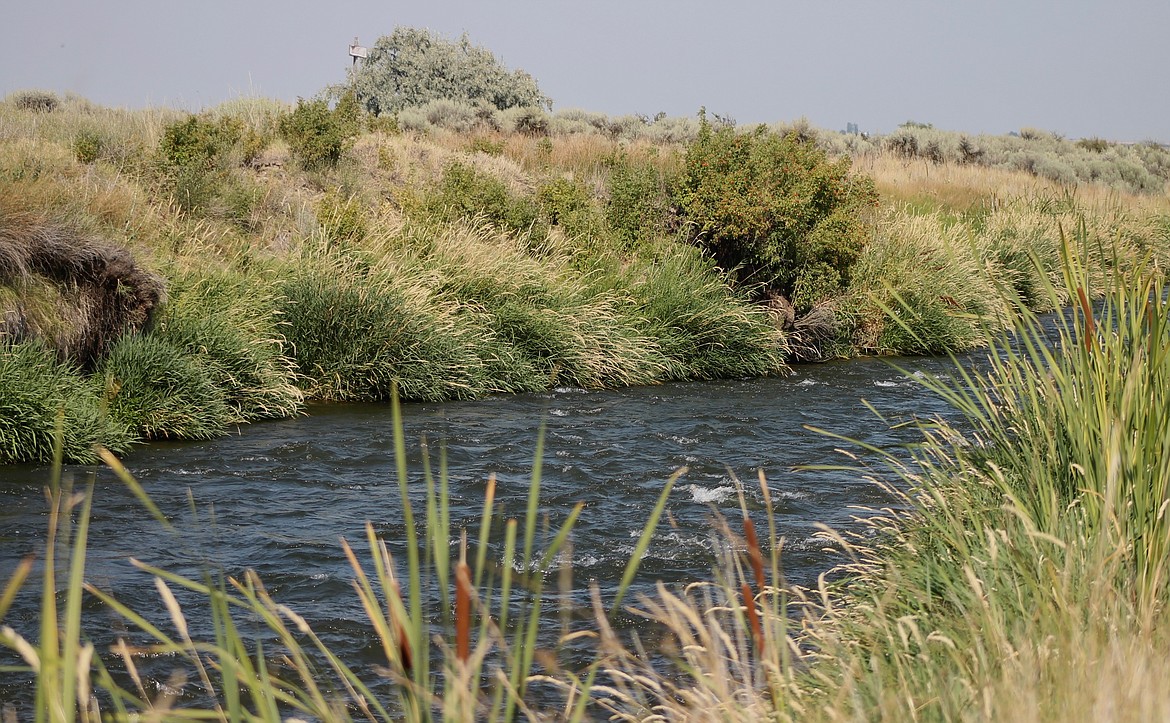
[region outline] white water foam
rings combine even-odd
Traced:
[[[708,503],[720,503],[735,494],[735,488],[731,486],[720,486],[712,488],[707,488],[693,484],[688,486],[692,496],[692,501],[703,504]]]

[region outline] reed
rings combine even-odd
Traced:
[[[1052,305],[1071,297],[1079,300],[1075,311],[1058,316],[1053,327],[1025,312],[1009,336],[993,340],[984,370],[926,382],[962,413],[961,425],[932,424],[913,465],[895,462],[897,497],[908,512],[874,511],[871,524],[879,543],[841,539],[852,558],[850,580],[842,589],[823,588],[819,622],[808,628],[819,660],[802,684],[814,705],[836,716],[1015,719],[1089,719],[1106,708],[1122,720],[1165,711],[1170,700],[1143,667],[1165,647],[1166,574],[1165,469],[1167,311],[1156,266],[1109,273],[1098,286],[1083,263],[1090,244],[1082,231],[1064,239],[1061,283],[1044,285]],[[1111,659],[1102,678],[1088,650]],[[1111,682],[1132,674],[1135,686],[1118,691]],[[1121,649],[1135,652],[1133,660],[1123,664],[1115,657]],[[1097,307],[1087,303],[1090,295],[1103,298]]]

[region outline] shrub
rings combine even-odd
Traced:
[[[615,239],[624,247],[631,248],[642,240],[656,237],[665,234],[670,224],[671,207],[668,189],[669,181],[659,169],[649,163],[633,161],[623,154],[610,161],[609,196],[605,209],[606,220]]]
[[[549,224],[561,228],[569,237],[592,237],[602,234],[602,225],[600,215],[594,205],[592,196],[581,181],[564,177],[559,177],[541,186],[536,192],[542,211]]]
[[[42,113],[49,113],[57,109],[60,103],[56,94],[48,91],[33,91],[21,91],[14,95],[13,101],[17,108],[28,111]]]
[[[509,109],[504,115],[504,123],[507,128],[516,133],[534,136],[547,136],[550,126],[550,117],[541,108],[528,106]]]
[[[224,182],[230,156],[244,137],[242,123],[234,117],[222,116],[216,119],[192,115],[166,126],[159,144],[159,154],[166,168],[166,179],[179,210],[190,213],[211,208],[219,195]]]
[[[171,166],[184,167],[197,167],[209,170],[217,166],[222,158],[242,138],[242,126],[238,120],[225,116],[216,121],[191,114],[184,120],[175,122],[165,127],[159,150],[164,161]]]
[[[482,136],[477,136],[472,139],[468,145],[469,152],[480,152],[490,156],[501,156],[504,150],[504,142],[501,140],[495,140]]]
[[[534,79],[522,70],[510,71],[489,51],[471,43],[466,35],[453,42],[426,30],[398,26],[390,35],[379,38],[369,50],[368,57],[351,71],[349,86],[356,90],[357,98],[368,111],[376,115],[392,113],[441,99],[471,103],[481,101],[500,110],[520,106],[550,106],[551,102],[539,89]]]
[[[83,130],[76,135],[73,142],[73,146],[74,154],[78,162],[89,164],[94,162],[100,157],[103,147],[103,138],[97,132],[90,130]]]
[[[322,99],[307,101],[298,98],[297,108],[280,120],[279,126],[282,136],[288,141],[293,153],[306,169],[317,170],[336,165],[343,154],[350,146],[359,129],[349,108],[340,104],[335,110],[330,110],[326,101]]]
[[[692,240],[706,249],[725,270],[734,271],[741,282],[751,282],[790,296],[802,289],[827,290],[848,283],[849,269],[870,237],[864,213],[878,201],[872,179],[851,175],[849,158],[829,161],[823,151],[790,135],[780,136],[761,127],[743,134],[730,127],[713,128],[703,115],[698,139],[687,146],[684,169],[675,196],[692,229]],[[804,294],[797,307],[806,309],[819,300]]]
[[[503,182],[468,165],[458,162],[453,162],[446,167],[436,190],[423,196],[418,206],[428,216],[445,221],[450,221],[479,216],[496,227],[521,234],[531,233],[539,221],[539,208],[531,199],[511,194]]]

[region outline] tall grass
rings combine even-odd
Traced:
[[[47,462],[51,460],[58,423],[62,425],[61,446],[67,458],[88,463],[97,462],[92,448],[99,444],[120,452],[127,450],[133,440],[130,429],[110,418],[105,412],[99,385],[83,376],[75,366],[61,362],[54,351],[35,341],[15,344],[0,342],[0,464],[27,462]]]
[[[208,370],[212,383],[223,392],[235,423],[293,416],[302,409],[303,394],[296,385],[296,369],[282,331],[285,325],[278,313],[280,302],[273,280],[260,273],[244,274],[228,270],[216,271],[205,269],[201,273],[179,272],[172,274],[168,301],[156,323],[156,334],[194,359]]]
[[[608,617],[624,600],[603,601],[594,592],[595,626],[575,638],[595,641],[596,656],[581,666],[534,665],[535,643],[557,635],[540,629],[545,580],[553,575],[581,508],[564,509],[539,544],[540,446],[525,515],[500,523],[490,483],[478,527],[458,535],[451,525],[444,465],[415,477],[407,471],[398,410],[394,404],[397,469],[406,526],[401,560],[367,528],[368,557],[345,543],[359,597],[385,659],[383,685],[364,680],[323,645],[310,623],[272,597],[254,575],[221,583],[191,580],[140,564],[155,579],[169,624],[165,629],[109,592],[84,586],[190,676],[174,683],[204,696],[183,702],[146,695],[133,650],[119,645],[114,656],[87,653],[80,615],[86,494],[52,494],[51,532],[77,511],[67,585],[60,605],[52,582],[56,547],[48,547],[40,637],[0,627],[0,641],[23,657],[38,682],[38,706],[48,720],[86,719],[98,704],[124,718],[136,710],[158,717],[275,718],[292,714],[333,721],[359,715],[374,719],[445,720],[610,716],[618,720],[1150,720],[1170,715],[1167,688],[1170,506],[1170,315],[1159,267],[1148,265],[1097,276],[1083,266],[1091,240],[1082,228],[1062,244],[1060,285],[1042,282],[1053,304],[1070,297],[1075,304],[1056,316],[1038,317],[1022,304],[1010,334],[994,335],[984,365],[924,382],[955,406],[961,421],[926,420],[911,460],[888,450],[863,449],[871,463],[857,470],[887,487],[893,502],[885,509],[860,511],[864,529],[850,535],[824,530],[825,542],[844,555],[842,566],[812,589],[790,587],[783,577],[783,541],[767,483],[759,477],[765,533],[755,531],[760,514],[742,501],[743,523],[719,522],[713,533],[720,555],[713,579],[627,601],[626,611],[653,622],[638,637],[620,637]],[[196,641],[173,588],[185,588],[210,602],[216,639]],[[623,580],[628,585],[672,487],[666,484]],[[535,710],[528,693],[536,686],[562,691],[559,708]],[[0,596],[0,620],[31,571],[20,566]],[[243,618],[261,622],[276,644],[259,645],[241,633]],[[134,685],[119,688],[110,672],[116,665]],[[394,699],[380,697],[388,680]]]
[[[882,511],[869,520],[878,541],[841,540],[854,559],[846,567],[853,575],[841,589],[826,588],[808,639],[819,660],[801,683],[810,703],[836,717],[874,716],[909,719],[1088,720],[1100,715],[1124,721],[1166,716],[1170,700],[1156,676],[1165,673],[1167,579],[1167,382],[1170,310],[1163,299],[1160,269],[1150,266],[1109,274],[1095,287],[1083,263],[1084,233],[1065,243],[1060,286],[1045,281],[1044,292],[1053,305],[1071,296],[1075,307],[1049,323],[1025,311],[1010,337],[998,338],[990,347],[985,371],[927,382],[962,414],[961,425],[939,424],[930,429],[913,467],[894,463],[903,512]],[[1098,307],[1088,300],[1098,293],[1104,298]],[[1119,678],[1134,684],[1118,688]]]
[[[286,336],[292,348],[307,393],[320,399],[345,400],[387,400],[394,385],[398,384],[405,399],[436,400],[473,397],[482,387],[483,365],[468,343],[467,330],[459,326],[450,311],[433,303],[426,287],[391,268],[370,267],[354,256],[324,251],[314,253],[283,273],[278,287],[284,300],[280,311],[288,324]]]

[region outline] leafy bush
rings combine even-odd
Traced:
[[[419,203],[420,210],[432,218],[448,221],[479,216],[496,227],[525,235],[533,230],[540,219],[539,207],[529,198],[511,194],[503,182],[463,163],[453,162],[446,167],[436,191],[423,195]]]
[[[281,119],[279,125],[281,134],[289,143],[293,153],[306,169],[317,170],[336,165],[345,151],[351,146],[354,137],[360,129],[352,105],[341,103],[331,111],[325,99],[310,100],[298,99],[297,107],[289,114]]]
[[[242,127],[238,120],[228,117],[222,117],[217,121],[190,114],[185,120],[166,125],[160,144],[160,154],[167,164],[180,167],[201,167],[207,169],[215,168],[220,160],[242,137]]]
[[[623,154],[610,161],[609,197],[605,209],[606,219],[612,233],[621,246],[632,248],[640,241],[664,234],[670,225],[671,207],[668,189],[669,180],[652,164],[632,160]]]
[[[850,174],[849,158],[830,161],[822,150],[791,135],[781,136],[762,127],[745,134],[727,126],[714,129],[703,115],[698,138],[687,146],[684,171],[677,187],[677,201],[693,229],[692,238],[742,282],[750,282],[788,295],[798,309],[808,309],[828,292],[848,283],[849,269],[869,239],[864,213],[878,202],[872,179]]]
[[[450,41],[425,29],[398,27],[389,36],[383,36],[369,49],[368,57],[351,71],[350,83],[362,105],[374,115],[392,113],[440,99],[474,103],[480,100],[500,110],[520,106],[550,106],[551,102],[539,89],[534,79],[522,70],[510,71],[489,51],[471,43],[466,34],[457,41]]]
[[[538,107],[525,106],[509,109],[504,115],[504,121],[507,127],[514,132],[534,136],[547,136],[550,126],[550,118],[544,110]]]
[[[243,139],[243,125],[239,120],[229,116],[222,116],[217,119],[190,114],[186,119],[166,125],[159,146],[159,154],[165,167],[165,177],[178,207],[185,212],[201,211],[210,208],[219,196],[225,181],[231,155]]]
[[[537,192],[542,211],[549,224],[561,228],[567,236],[585,238],[598,236],[603,233],[601,215],[595,206],[590,192],[580,180],[563,177],[558,177],[540,187]]]
[[[94,131],[90,130],[83,130],[76,135],[73,142],[73,146],[74,154],[78,162],[87,164],[95,162],[100,157],[103,147],[103,139],[101,135]]]

